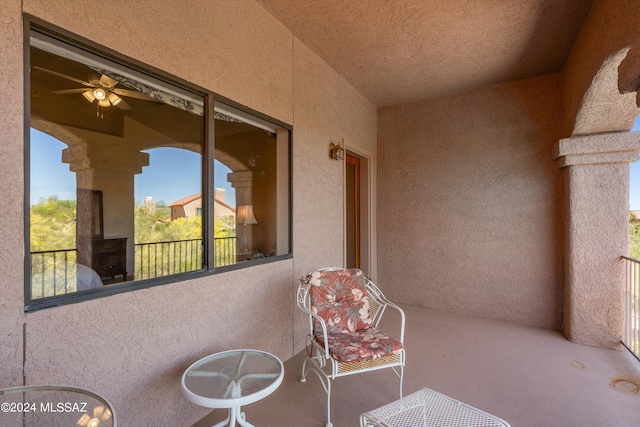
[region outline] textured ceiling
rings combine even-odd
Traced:
[[[257,0],[266,9],[373,103],[380,106],[434,97],[487,85],[518,80],[560,71],[577,36],[591,4],[591,0]]]

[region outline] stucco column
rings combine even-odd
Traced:
[[[623,332],[624,316],[623,294],[624,290],[624,268],[620,256],[628,254],[629,182],[629,163],[637,160],[640,149],[640,135],[628,132],[573,137],[560,140],[557,145],[556,156],[563,174],[565,193],[565,246],[563,322],[565,336],[573,342],[607,348],[620,348],[620,340]]]
[[[103,194],[103,205],[104,237],[127,237],[127,272],[134,272],[135,225],[134,175],[142,172],[142,167],[149,165],[149,155],[123,145],[119,147],[116,143],[106,144],[99,142],[89,142],[72,147],[63,149],[62,160],[70,165],[70,170],[76,173],[76,185],[78,189],[100,190]]]

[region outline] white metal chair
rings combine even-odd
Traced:
[[[331,381],[339,377],[386,368],[392,368],[400,380],[400,398],[402,398],[402,386],[405,360],[404,339],[405,316],[402,309],[388,300],[376,285],[358,269],[329,268],[313,271],[302,278],[297,293],[297,303],[299,308],[309,315],[310,341],[308,350],[309,356],[304,362],[300,381],[305,382],[309,371],[315,372],[320,379],[327,394],[327,420],[326,427],[331,427]],[[401,324],[398,338],[393,338],[379,329],[378,325],[387,307],[398,310],[401,317]]]

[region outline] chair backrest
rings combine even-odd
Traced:
[[[323,269],[311,272],[305,277],[305,282],[308,286],[311,310],[325,321],[327,333],[332,334],[357,331],[372,326],[372,320],[369,308],[369,297],[367,289],[368,279],[360,269]],[[313,321],[313,331],[315,335],[322,335],[322,329],[319,322]]]

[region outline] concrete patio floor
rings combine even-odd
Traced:
[[[407,319],[405,342],[407,355],[403,395],[427,387],[502,418],[513,427],[627,426],[632,427],[640,426],[640,363],[627,351],[608,350],[575,344],[566,340],[560,332],[497,321],[403,305]],[[303,351],[285,363],[285,378],[278,390],[263,400],[244,408],[249,422],[259,427],[320,427],[326,422],[326,396],[318,378],[311,374],[306,383],[299,383],[300,370],[307,352]],[[331,416],[334,427],[358,427],[360,414],[396,400],[399,396],[399,380],[390,369],[342,378],[333,383]],[[227,411],[217,410],[192,427],[210,426],[225,417]],[[381,327],[388,332],[396,331],[397,315]]]

